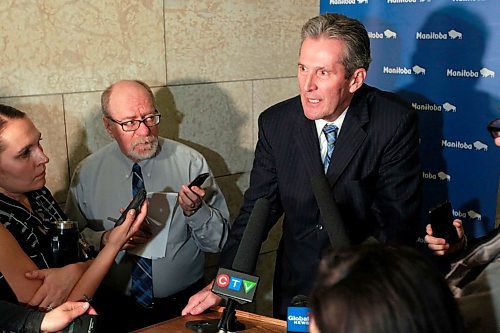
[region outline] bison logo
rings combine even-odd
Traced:
[[[451,176],[445,173],[446,172],[439,171],[441,172],[437,172],[439,173],[437,174],[440,180],[444,180],[449,181],[451,180]]]
[[[456,106],[455,106],[448,102],[446,102],[442,105],[443,107],[443,109],[447,112],[455,112],[457,111]]]
[[[485,78],[489,77],[494,78],[495,76],[495,72],[491,70],[490,70],[487,68],[483,68],[480,70],[480,74]]]
[[[488,150],[488,146],[480,141],[475,141],[473,144],[474,148],[477,150],[482,150],[486,151]]]
[[[384,32],[385,37],[389,39],[395,39],[397,37],[397,33],[388,29],[387,28]]]
[[[469,210],[467,213],[468,217],[472,219],[476,219],[481,220],[482,215],[478,213],[473,210]]]
[[[449,35],[451,39],[462,39],[462,33],[452,29],[452,30],[449,31],[448,34]]]
[[[419,75],[422,74],[420,75],[425,75],[426,71],[425,68],[423,68],[417,65],[415,65],[412,67],[412,71],[413,70],[415,74]]]

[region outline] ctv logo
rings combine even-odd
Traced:
[[[251,281],[240,278],[234,276],[230,276],[226,274],[219,274],[216,279],[216,283],[219,287],[223,288],[227,288],[234,291],[240,291],[243,285],[244,292],[248,294],[250,292],[255,288],[256,282]]]
[[[219,269],[212,287],[212,292],[213,292],[225,298],[229,298],[237,301],[242,304],[253,301],[259,279],[259,277],[240,272],[235,270],[231,270],[224,268],[219,268]]]

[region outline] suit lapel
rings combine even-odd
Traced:
[[[297,113],[297,118],[295,122],[295,131],[296,135],[294,136],[295,142],[303,159],[304,163],[307,167],[307,171],[310,177],[323,173],[323,166],[321,162],[319,146],[319,142],[316,129],[315,122],[308,119],[304,116],[302,108],[300,107]]]
[[[367,136],[367,134],[363,127],[369,120],[368,109],[365,96],[364,87],[360,89],[359,93],[355,95],[348,110],[338,138],[336,142],[331,161],[327,174],[330,184],[333,186],[337,181]]]

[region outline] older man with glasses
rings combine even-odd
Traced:
[[[224,198],[213,177],[206,161],[200,153],[182,144],[158,136],[158,127],[161,117],[155,106],[154,96],[150,88],[142,81],[118,81],[102,92],[101,100],[104,126],[109,134],[115,141],[91,155],[81,162],[73,176],[67,202],[67,213],[70,218],[78,220],[87,239],[98,249],[106,244],[109,231],[113,226],[107,217],[116,217],[120,209],[128,204],[134,193],[143,188],[148,192],[178,192],[177,204],[173,207],[154,207],[158,203],[150,202],[150,211],[172,210],[173,220],[167,221],[168,235],[164,258],[147,258],[126,254],[113,266],[105,282],[106,286],[97,297],[96,309],[104,318],[104,331],[124,332],[165,320],[179,315],[189,296],[201,286],[204,270],[204,252],[220,252],[227,239],[229,212]],[[130,249],[149,241],[151,235],[143,229],[135,234],[123,248]],[[187,186],[199,174],[209,172],[210,176],[202,186]]]

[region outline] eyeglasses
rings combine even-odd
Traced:
[[[497,118],[489,123],[487,126],[487,128],[491,135],[494,139],[500,137],[500,118]]]
[[[146,117],[141,120],[129,120],[121,122],[118,121],[108,116],[106,116],[106,118],[119,125],[122,127],[123,131],[129,132],[137,130],[140,126],[141,122],[142,123],[149,128],[158,125],[160,121],[161,114],[157,113],[157,110],[156,113],[152,115]]]

